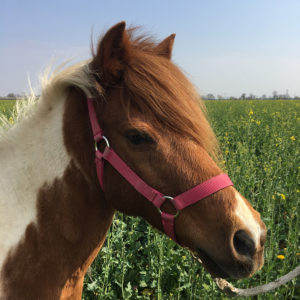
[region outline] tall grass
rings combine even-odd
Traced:
[[[252,204],[261,214],[268,228],[268,236],[265,248],[265,266],[251,278],[234,282],[236,286],[243,288],[259,285],[274,280],[299,265],[300,261],[300,131],[300,101],[206,101],[212,125],[219,139],[224,156],[224,165],[236,187]],[[117,213],[104,246],[89,271],[85,279],[83,299],[87,300],[100,299],[158,299],[227,299],[218,290],[211,278],[197,262],[193,260],[187,250],[181,248],[168,238],[152,229],[142,220]],[[255,297],[255,299],[300,299],[300,283],[298,278],[271,293]],[[0,113],[6,113],[8,118],[10,109],[0,101]]]

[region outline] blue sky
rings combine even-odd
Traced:
[[[58,64],[73,57],[74,62],[90,57],[90,44],[92,27],[95,39],[108,28],[121,20],[125,20],[128,25],[142,25],[145,32],[153,34],[158,40],[176,32],[173,60],[181,67],[196,86],[201,94],[211,93],[226,96],[238,96],[243,93],[259,95],[266,94],[270,96],[275,89],[278,93],[285,93],[287,89],[291,96],[300,94],[300,0],[204,0],[182,1],[154,0],[149,1],[135,0],[97,0],[53,0],[49,1],[29,0],[1,0],[0,35],[0,95],[5,95],[10,92],[18,93],[28,91],[27,76],[28,73],[34,86],[38,87],[38,75],[53,60]]]

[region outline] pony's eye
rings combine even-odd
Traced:
[[[135,145],[150,144],[154,143],[154,140],[146,133],[142,131],[139,131],[135,129],[131,129],[133,130],[129,130],[126,134],[126,138],[129,140],[131,144]]]

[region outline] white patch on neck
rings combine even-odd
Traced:
[[[56,95],[52,102],[47,99],[40,99],[36,107],[32,107],[35,111],[32,116],[21,121],[8,131],[0,140],[0,253],[0,271],[7,255],[9,251],[15,247],[24,235],[26,227],[31,223],[36,223],[37,207],[36,209],[38,191],[45,183],[50,184],[57,178],[61,178],[70,161],[64,145],[63,136],[63,119],[65,100],[66,95]],[[0,282],[0,299],[2,295],[1,290],[1,279]]]
[[[260,225],[255,219],[250,209],[247,205],[242,197],[239,192],[235,191],[235,195],[237,200],[237,206],[235,211],[236,215],[240,218],[246,229],[247,229],[251,232],[252,236],[254,242],[256,247],[259,245],[262,231]]]

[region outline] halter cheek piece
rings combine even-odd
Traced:
[[[191,205],[224,188],[230,186],[234,185],[227,174],[223,173],[211,178],[181,194],[173,198],[173,197],[164,195],[147,184],[136,174],[130,169],[127,165],[115,152],[110,146],[107,138],[103,134],[96,117],[96,114],[92,98],[87,98],[89,115],[95,143],[95,159],[97,174],[101,188],[103,189],[103,173],[104,161],[108,161],[134,188],[155,206],[160,214],[163,227],[166,234],[176,242],[174,223],[175,219],[184,208]],[[167,199],[172,203],[176,210],[174,215],[167,213],[161,210],[161,207]],[[97,145],[101,140],[105,140],[106,146],[104,152],[100,152]]]

